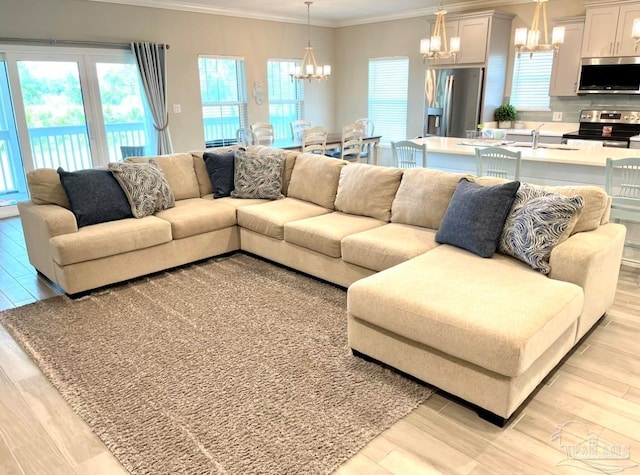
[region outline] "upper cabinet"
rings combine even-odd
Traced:
[[[578,78],[580,70],[580,54],[583,37],[584,27],[584,18],[576,20],[558,23],[559,26],[564,26],[565,30],[565,35],[564,42],[554,56],[552,70],[549,92],[549,96],[576,96]]]
[[[439,59],[432,63],[435,65],[482,65],[487,62],[493,36],[498,32],[502,34],[504,24],[508,24],[510,29],[512,16],[493,11],[466,14],[446,15],[446,33],[448,42],[453,37],[460,37],[460,51],[456,58]],[[434,23],[430,23],[430,27],[433,32]],[[502,40],[508,42],[508,36]]]
[[[581,52],[582,57],[638,56],[635,46],[635,42],[631,36],[634,19],[640,18],[640,2],[626,3],[601,6],[587,6],[584,33]]]

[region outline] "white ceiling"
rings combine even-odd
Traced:
[[[390,20],[432,15],[438,8],[439,0],[315,0],[311,7],[311,23],[320,26],[336,27],[347,26]],[[128,0],[88,0],[93,1],[124,4],[148,7],[206,13],[296,23],[307,23],[307,8],[303,0]],[[450,12],[469,10],[489,9],[507,4],[528,3],[534,0],[442,0],[444,9]]]

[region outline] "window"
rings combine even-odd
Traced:
[[[291,79],[290,72],[300,65],[300,60],[280,60],[272,59],[267,61],[268,77],[269,122],[274,126],[274,133],[276,138],[284,138],[290,136],[290,123],[295,120],[299,120],[304,119],[304,82]]]
[[[205,139],[207,146],[217,146],[231,144],[236,142],[236,134],[238,129],[248,127],[247,114],[245,69],[244,59],[240,58],[209,56],[199,56],[199,70]]]
[[[27,199],[25,172],[33,169],[62,167],[68,171],[105,165],[110,161],[121,160],[120,146],[143,146],[147,154],[153,153],[155,146],[153,122],[147,107],[138,71],[132,53],[128,50],[70,48],[66,47],[40,47],[18,45],[4,46],[0,54],[0,206]]]
[[[554,51],[540,52],[532,54],[523,53],[515,58],[513,78],[510,101],[518,110],[549,110],[549,88],[551,76]]]
[[[376,134],[381,134],[383,143],[406,139],[409,58],[403,57],[401,58],[378,58],[369,60],[368,112],[368,117],[375,125]]]

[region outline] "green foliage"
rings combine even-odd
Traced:
[[[497,122],[511,121],[515,120],[517,115],[517,111],[513,105],[509,104],[504,104],[495,109],[494,115],[495,119]]]

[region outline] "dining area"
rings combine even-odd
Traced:
[[[331,132],[325,127],[318,125],[314,126],[309,120],[295,120],[290,123],[290,134],[286,136],[276,136],[273,125],[267,122],[257,122],[246,128],[240,128],[237,132],[237,143],[242,146],[261,145],[288,150],[293,150],[324,155],[352,162],[366,163],[380,165],[379,152],[379,146],[382,136],[375,133],[375,125],[367,118],[360,118],[342,127],[340,131]]]

